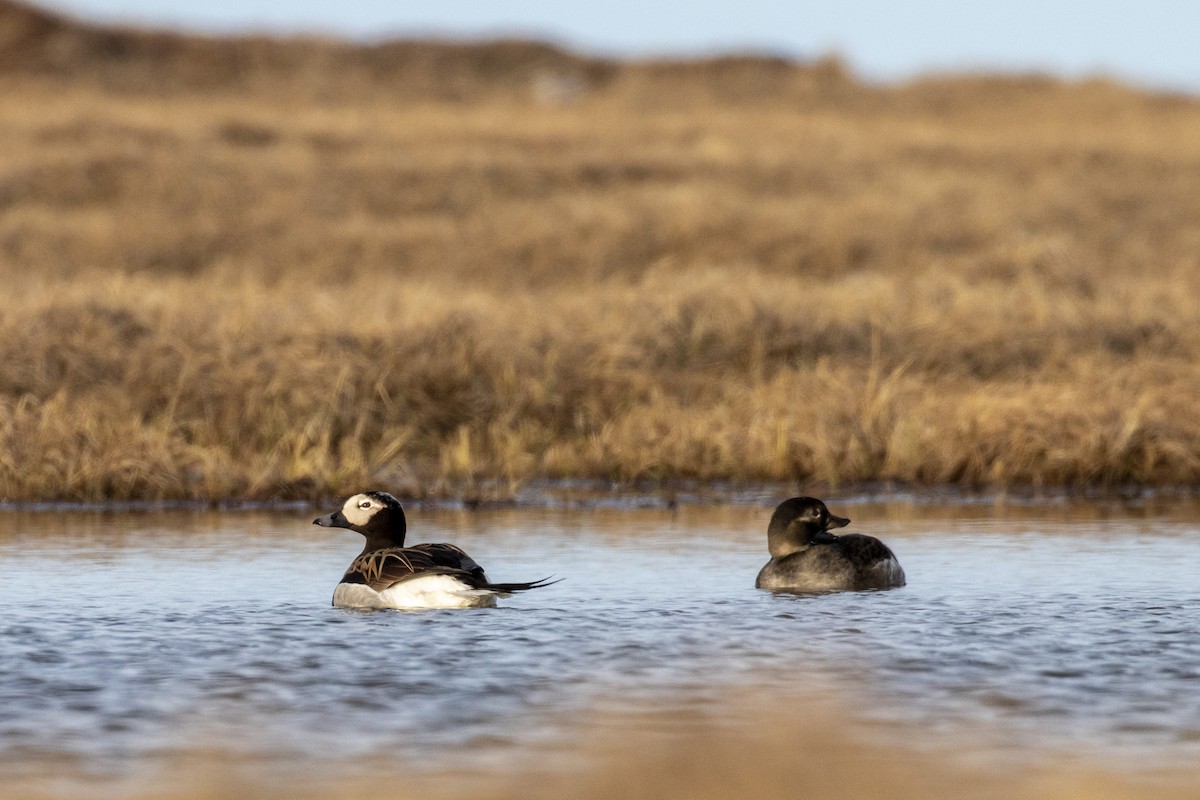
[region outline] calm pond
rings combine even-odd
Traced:
[[[362,543],[358,534],[311,525],[320,508],[240,512],[39,510],[0,512],[0,773],[8,785],[79,795],[131,790],[181,753],[217,747],[278,782],[325,775],[380,753],[406,769],[504,774],[535,746],[570,740],[599,715],[642,708],[719,710],[738,692],[787,700],[818,691],[879,732],[930,742],[982,741],[997,763],[1045,751],[1142,772],[1194,763],[1200,752],[1200,507],[1190,503],[945,503],[893,498],[828,498],[831,510],[854,519],[847,531],[875,534],[891,545],[907,572],[909,586],[893,591],[801,597],[772,595],[753,589],[755,573],[766,559],[765,528],[774,497],[741,504],[469,511],[416,505],[409,508],[410,541],[455,541],[483,563],[494,581],[520,581],[555,575],[563,582],[505,600],[491,610],[362,613],[331,608],[332,588]]]

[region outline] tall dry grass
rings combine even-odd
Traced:
[[[1193,484],[1200,471],[1200,101],[1133,91],[1110,83],[960,76],[886,88],[862,85],[834,60],[805,65],[748,57],[677,63],[588,60],[536,44],[393,43],[364,48],[328,41],[218,40],[89,28],[15,4],[0,7],[0,309],[0,497],[14,499],[295,497],[345,493],[368,484],[405,492],[508,493],[529,477],[937,483],[1078,486]]]

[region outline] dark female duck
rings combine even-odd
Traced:
[[[771,559],[758,574],[755,587],[772,591],[809,592],[880,589],[904,586],[906,582],[904,572],[892,551],[876,538],[859,534],[833,535],[829,529],[845,527],[851,520],[830,514],[824,503],[814,498],[798,497],[784,501],[775,509],[768,527],[768,542]]]
[[[546,580],[523,583],[492,583],[478,564],[461,549],[451,544],[435,543],[405,546],[406,518],[400,502],[389,493],[372,491],[351,496],[341,509],[314,520],[317,525],[350,529],[362,534],[366,540],[364,550],[350,565],[334,592],[332,605],[346,608],[397,609],[493,607],[496,598],[546,585]]]

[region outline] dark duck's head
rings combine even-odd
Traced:
[[[385,547],[403,547],[406,533],[406,518],[400,502],[388,492],[371,491],[354,495],[345,501],[341,509],[315,519],[314,524],[326,527],[346,528],[361,533],[366,539],[367,551]]]
[[[771,518],[768,529],[768,543],[770,555],[774,558],[781,558],[804,549],[820,536],[831,529],[843,527],[849,523],[850,519],[832,515],[822,501],[809,497],[797,497],[786,500],[777,507]]]

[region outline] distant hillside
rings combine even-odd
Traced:
[[[748,97],[789,94],[852,84],[852,78],[835,59],[805,65],[777,57],[736,55],[697,60],[661,60],[630,62],[578,55],[546,43],[518,40],[472,42],[404,39],[366,45],[330,38],[306,37],[280,38],[253,36],[223,38],[90,24],[24,3],[0,0],[0,74],[55,77],[127,92],[250,89],[292,81],[313,94],[386,89],[397,94],[464,100],[480,94],[532,91],[544,99],[558,99],[621,85],[690,83],[710,93]]]

